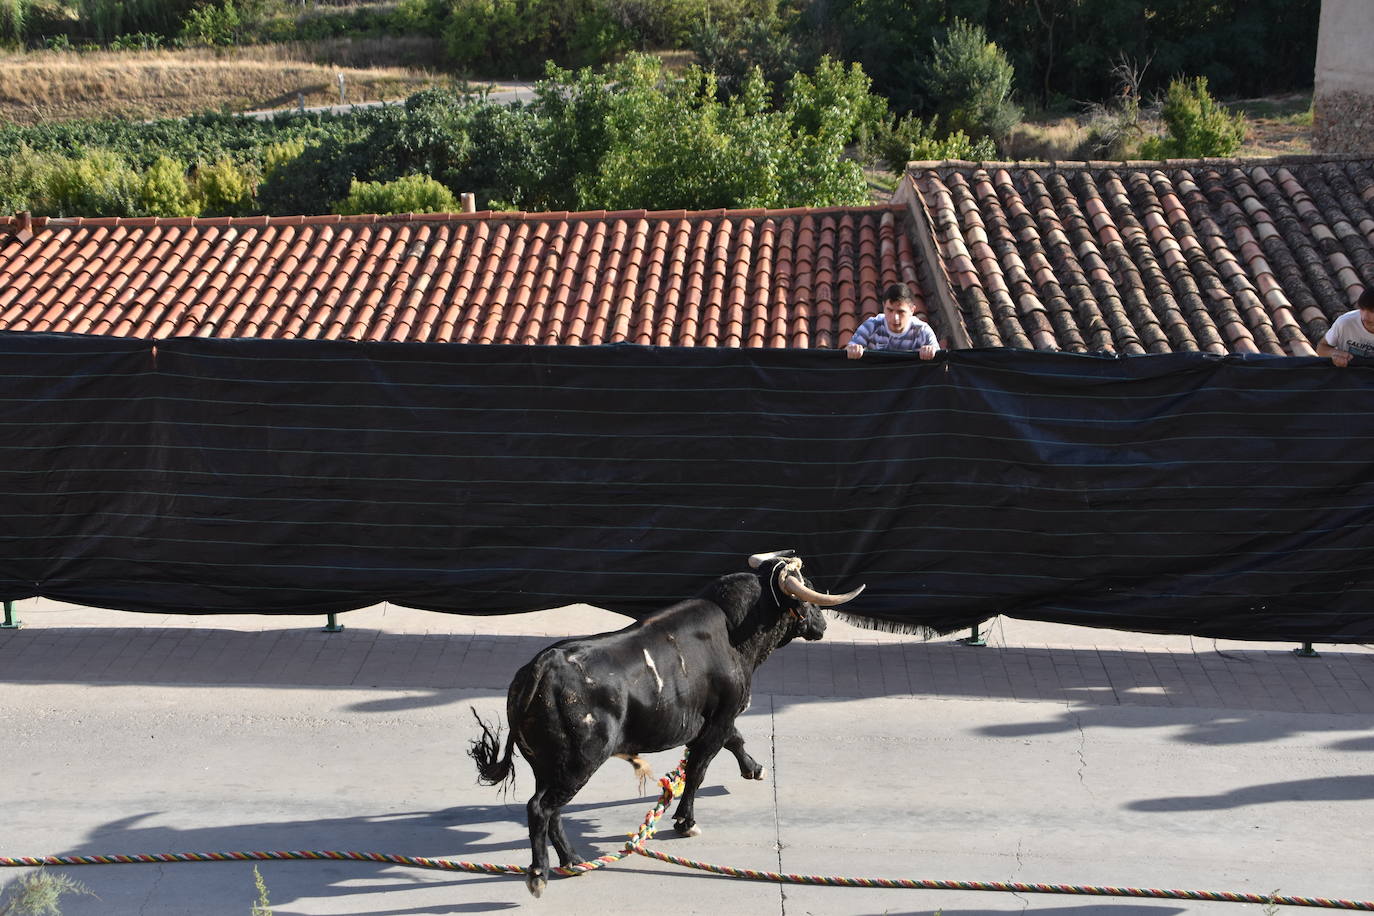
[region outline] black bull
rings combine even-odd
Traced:
[[[795,638],[820,640],[826,628],[820,608],[845,603],[863,589],[834,597],[813,590],[800,573],[801,561],[782,552],[749,558],[756,571],[724,575],[692,599],[679,602],[617,632],[566,640],[545,649],[516,673],[506,697],[510,732],[501,757],[499,733],[477,719],[484,733],[470,748],[483,784],[497,784],[513,775],[512,744],[517,746],[535,774],[535,790],[526,807],[533,858],[527,878],[528,889],[538,897],[548,880],[547,843],[552,842],[564,867],[584,862],[563,831],[559,812],[611,755],[629,759],[642,776],[638,754],[686,746],[688,757],[684,790],[673,820],[679,834],[698,835],[694,814],[694,797],[714,756],[724,747],[734,755],[745,779],[762,779],[765,770],[747,752],[734,720],[749,704],[753,671],[775,650]]]

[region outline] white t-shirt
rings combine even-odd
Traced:
[[[1364,328],[1358,308],[1340,316],[1333,322],[1324,338],[1327,344],[1339,350],[1345,350],[1354,356],[1367,358],[1374,357],[1374,334]]]

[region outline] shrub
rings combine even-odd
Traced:
[[[573,67],[599,65],[614,59],[631,46],[631,35],[612,19],[606,7],[595,0],[451,0],[442,33],[447,52],[456,66],[506,74],[528,74],[551,58]]]
[[[201,214],[208,216],[234,216],[247,215],[252,211],[254,195],[257,183],[253,175],[226,157],[211,164],[197,166],[192,183],[192,193]]]
[[[759,69],[765,81],[779,87],[794,74],[812,68],[817,61],[814,46],[805,46],[777,15],[762,17],[745,17],[734,27],[723,26],[718,18],[704,17],[688,35],[688,44],[702,68],[715,74],[723,94],[730,95],[740,91],[752,70]]]
[[[1123,58],[1112,69],[1117,81],[1117,92],[1110,101],[1102,103],[1090,103],[1087,107],[1087,135],[1074,152],[1077,157],[1088,159],[1129,159],[1145,135],[1140,89],[1149,61],[1139,66],[1133,61]]]
[[[139,196],[139,177],[117,153],[102,149],[93,149],[74,159],[57,158],[48,172],[42,201],[35,201],[35,213],[60,216],[132,216]]]
[[[1210,95],[1206,77],[1199,77],[1191,80],[1179,79],[1171,81],[1159,111],[1167,131],[1166,137],[1151,137],[1141,144],[1140,155],[1145,158],[1189,158],[1232,155],[1244,141],[1246,132],[1245,118],[1239,114],[1231,114]]]
[[[191,9],[183,20],[181,27],[181,36],[187,43],[211,46],[226,46],[234,43],[242,23],[239,13],[232,0],[224,0],[223,5],[210,4]]]
[[[181,164],[166,156],[160,156],[141,176],[138,183],[133,215],[160,216],[192,216],[200,212]]]
[[[1020,120],[1022,111],[1011,101],[1014,71],[1005,53],[988,39],[982,27],[956,19],[943,42],[937,40],[924,69],[924,89],[949,129],[995,140],[1005,137]]]
[[[459,208],[458,201],[446,187],[431,177],[422,175],[410,175],[388,182],[360,182],[355,179],[351,182],[349,196],[337,205],[337,212],[345,215],[372,214],[456,212]]]
[[[25,36],[25,28],[28,17],[29,0],[0,0],[0,41],[11,44],[22,44]]]
[[[79,22],[84,34],[93,34],[99,42],[110,42],[118,35],[140,32],[148,32],[164,35],[172,35],[186,16],[204,0],[76,0],[75,6]]]
[[[119,35],[115,37],[111,43],[111,49],[120,51],[137,50],[153,50],[161,47],[163,42],[163,36],[151,33],[140,32]]]
[[[886,100],[870,92],[871,81],[858,63],[851,63],[847,69],[842,62],[832,60],[828,56],[822,58],[811,74],[796,72],[788,82],[784,94],[787,100],[785,109],[795,129],[814,136],[829,132],[837,133],[843,145],[859,140],[863,145],[882,128],[888,116]]]
[[[927,122],[916,116],[908,114],[885,124],[873,141],[873,157],[891,172],[902,173],[910,161],[955,159],[975,161],[993,160],[998,153],[991,139],[985,138],[975,141],[962,131],[956,131],[941,138],[937,137],[936,118]]]
[[[48,177],[52,168],[53,154],[36,152],[25,144],[8,156],[0,157],[0,207],[6,213],[14,213],[26,210],[37,212],[41,209],[41,196],[48,183]]]
[[[770,108],[771,88],[756,67],[738,94],[722,104],[713,75],[692,67],[684,77],[665,79],[656,60],[633,56],[606,76],[598,93],[594,77],[584,73],[571,80],[572,86],[541,86],[540,103],[572,102],[556,112],[573,123],[564,127],[573,143],[558,142],[556,133],[546,136],[545,150],[576,149],[580,165],[567,184],[573,193],[557,204],[579,209],[638,207],[658,209],[677,208],[815,206],[856,203],[867,199],[866,183],[860,165],[842,154],[853,121],[835,106],[816,123],[807,123],[816,110],[804,100],[814,98],[814,84],[789,88],[787,93],[796,103],[781,111]]]
[[[0,899],[0,916],[56,916],[60,915],[59,901],[64,894],[96,896],[82,884],[66,875],[58,873],[49,873],[40,868],[17,879],[6,887],[7,894],[4,899]]]
[[[269,179],[283,167],[301,156],[307,145],[306,141],[301,138],[293,138],[282,142],[271,144],[265,148],[263,156],[263,172],[265,180]]]

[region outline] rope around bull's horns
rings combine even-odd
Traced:
[[[1082,885],[831,876],[771,872],[712,864],[653,851],[644,847],[656,831],[657,823],[673,799],[682,793],[686,759],[658,781],[662,789],[659,799],[621,849],[575,866],[551,868],[549,873],[558,877],[570,877],[603,868],[634,853],[666,863],[738,879],[818,886],[1004,892],[1186,900],[1292,906],[1374,912],[1374,901],[1364,901],[1241,892],[1188,890]],[[366,852],[320,851],[256,851],[244,852],[16,857],[0,857],[0,867],[21,867],[196,862],[295,860],[362,861],[426,869],[525,876],[526,867]]]

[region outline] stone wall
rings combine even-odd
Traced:
[[[1374,154],[1374,54],[1370,51],[1374,36],[1374,3],[1369,0],[1322,0],[1315,77],[1313,112],[1313,146],[1316,153],[1329,155]]]
[[[1313,148],[1316,153],[1329,155],[1374,154],[1374,92],[1361,92],[1353,90],[1320,92],[1314,99],[1313,124]]]

